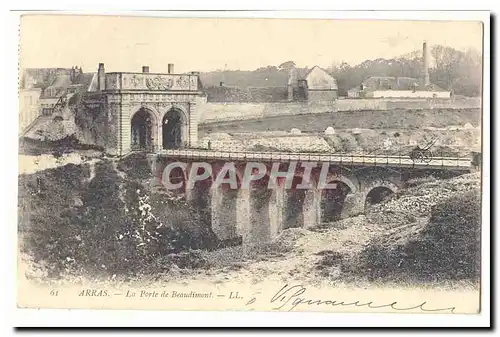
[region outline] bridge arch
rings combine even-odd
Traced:
[[[159,119],[157,111],[153,108],[148,106],[141,106],[130,116],[131,134],[131,150],[142,151],[152,151],[157,148],[158,140],[158,121]]]
[[[331,189],[320,189],[320,222],[330,222],[338,220],[344,215],[344,211],[347,198],[359,192],[359,186],[360,184],[357,178],[352,176],[350,177],[340,174],[329,174],[327,177],[327,184],[335,184],[337,188]]]
[[[328,183],[336,184],[336,189],[325,189],[321,190],[321,201],[320,206],[321,218],[321,222],[330,222],[338,220],[342,217],[345,203],[348,196],[353,193],[351,187],[344,182],[339,180],[333,180]]]
[[[186,196],[188,179],[187,164],[184,168],[181,163],[177,163],[173,161],[169,161],[166,165],[161,174],[161,181],[163,186],[173,193],[177,195],[181,195]],[[181,184],[181,185],[178,189],[168,188],[167,183],[174,185]],[[170,165],[174,165],[169,168],[167,173],[167,167]]]
[[[364,201],[365,199],[365,211],[371,206],[380,203],[390,196],[398,191],[398,187],[394,182],[383,180],[385,181],[377,181],[372,184],[366,189],[365,196]]]

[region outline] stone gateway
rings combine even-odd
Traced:
[[[149,67],[144,66],[141,73],[125,72],[119,72],[105,73],[104,64],[100,62],[97,73],[94,77],[87,93],[82,98],[82,102],[85,107],[101,110],[98,119],[102,126],[96,141],[110,155],[124,156],[133,151],[143,151],[152,152],[164,149],[171,149],[193,147],[197,146],[197,97],[201,95],[199,84],[199,75],[195,72],[187,74],[173,74],[173,65],[169,63],[169,73],[165,74],[149,73]]]

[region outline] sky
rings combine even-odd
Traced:
[[[25,15],[21,17],[20,36],[20,68],[64,67],[81,66],[85,72],[96,72],[99,63],[105,63],[106,72],[121,71],[140,72],[143,65],[148,65],[151,72],[167,72],[168,63],[175,64],[175,73],[191,71],[209,71],[218,69],[241,70],[251,70],[270,65],[276,66],[291,59],[300,67],[319,65],[325,67],[344,61],[353,65],[368,59],[389,58],[421,49],[424,39],[429,45],[442,44],[461,50],[472,48],[482,51],[482,26],[481,22],[465,21],[411,21],[318,19],[186,18],[171,18],[108,16],[42,15]]]

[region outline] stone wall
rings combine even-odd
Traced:
[[[391,97],[396,98],[394,97],[405,98],[433,98],[433,97],[450,99],[450,91],[429,91],[397,90],[376,90],[371,92],[366,93],[367,97],[381,98],[386,97]]]
[[[208,141],[212,150],[229,151],[247,151],[251,150],[256,151],[274,151],[297,152],[322,152],[326,153],[334,151],[334,148],[328,144],[324,137],[316,135],[308,135],[306,134],[294,135],[274,136],[270,135],[262,137],[239,137],[235,138],[225,134],[213,134],[202,138],[198,142],[198,146],[204,148],[208,148]]]
[[[307,90],[308,100],[312,102],[332,101],[336,99],[337,99],[337,90]]]
[[[189,117],[189,121],[188,130],[189,128],[188,146],[192,147],[196,147],[198,143],[198,106],[199,106],[198,102],[191,102],[188,107]]]
[[[341,99],[329,102],[318,102],[314,103],[304,102],[260,103],[211,103],[199,104],[198,109],[198,119],[199,123],[207,123],[221,121],[241,120],[279,116],[322,113],[341,111],[374,110],[411,109],[432,109],[443,108],[452,109],[479,108],[481,103],[479,98],[459,98],[451,100],[421,100],[375,99]]]
[[[87,96],[85,105],[80,102],[81,97],[75,97],[74,108],[73,107],[75,124],[79,129],[79,140],[83,143],[96,145],[104,148],[108,145],[109,131],[108,118],[110,118],[106,112],[108,109],[108,104],[106,96],[99,93],[95,93]],[[114,141],[110,140],[111,144]]]

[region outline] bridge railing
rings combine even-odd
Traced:
[[[436,168],[440,167],[466,169],[473,167],[471,156],[434,156],[425,161],[412,159],[409,155],[401,155],[353,153],[336,153],[332,154],[318,153],[267,152],[232,150],[227,150],[223,151],[219,150],[195,149],[170,149],[157,151],[158,154],[180,158],[212,159],[229,160],[236,160],[253,161],[251,160],[291,161],[326,162],[345,165],[380,166],[423,167]]]

